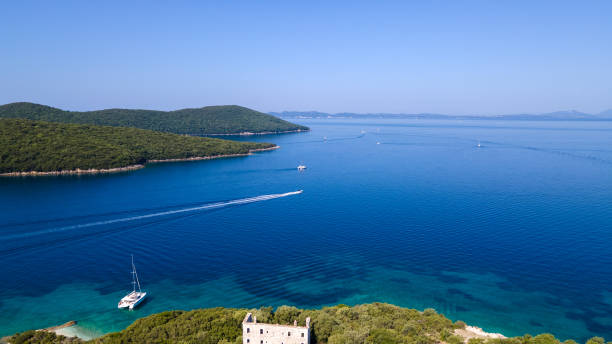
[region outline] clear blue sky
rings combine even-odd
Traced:
[[[21,1],[3,1],[0,5],[0,102],[31,101],[73,110],[82,110],[115,107],[169,109],[221,104],[238,104],[264,111],[299,110],[418,113],[423,112],[462,114],[537,113],[565,109],[596,112],[612,108],[612,1],[399,1],[395,2],[285,1],[203,2],[159,1]]]

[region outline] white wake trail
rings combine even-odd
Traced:
[[[95,222],[48,229],[33,232],[14,234],[0,237],[0,240],[5,240],[22,238],[65,231],[103,225],[113,224],[151,218],[176,214],[192,212],[202,210],[221,208],[227,206],[244,204],[280,198],[300,194],[304,191],[302,190],[278,194],[272,194],[234,200],[207,204],[195,207],[173,210],[149,214],[129,217]]]

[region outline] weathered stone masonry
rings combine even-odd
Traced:
[[[258,323],[256,317],[253,316],[252,313],[248,313],[245,317],[242,324],[243,330],[243,344],[309,344],[310,340],[310,318],[306,318],[306,326],[297,326],[297,321],[294,321],[294,325],[285,325]]]

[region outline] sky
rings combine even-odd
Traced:
[[[434,1],[200,1],[20,1],[0,2],[0,103],[27,101],[73,110],[90,110],[118,107],[168,110],[211,105],[238,104],[262,111],[315,110],[326,112],[488,114],[539,113],[573,109],[594,114],[612,107],[612,1]]]

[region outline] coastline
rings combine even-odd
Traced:
[[[283,134],[288,133],[292,133],[307,132],[311,130],[309,129],[297,129],[295,130],[281,131],[277,131],[255,132],[242,132],[238,133],[216,134],[203,134],[199,136],[245,136],[264,135]]]
[[[158,159],[148,160],[147,163],[155,163],[176,162],[192,161],[207,160],[225,158],[237,157],[253,155],[253,153],[264,151],[269,151],[274,150],[280,148],[280,146],[276,145],[268,148],[250,149],[248,153],[228,154],[211,156],[195,157],[186,158],[164,159]]]
[[[95,333],[90,330],[88,330],[79,327],[77,321],[72,320],[61,325],[51,327],[37,330],[38,331],[54,332],[55,334],[67,337],[79,338],[83,340],[90,340],[106,335],[101,333]],[[454,330],[454,334],[462,338],[463,338],[464,343],[468,343],[469,340],[473,338],[486,340],[489,339],[506,339],[507,337],[500,333],[488,332],[479,327],[466,324],[464,328]]]
[[[468,340],[472,338],[487,339],[503,339],[508,338],[501,333],[485,332],[481,327],[467,325],[462,329],[457,329],[453,332],[457,335],[464,338],[465,342],[470,341]]]
[[[59,171],[33,171],[0,173],[0,177],[10,177],[33,176],[50,176],[67,175],[102,174],[124,172],[136,170],[144,168],[149,163],[177,162],[184,161],[190,161],[209,160],[223,158],[246,156],[252,155],[257,152],[274,150],[280,148],[280,146],[276,145],[272,147],[253,149],[249,150],[248,153],[231,154],[186,158],[166,159],[155,159],[146,161],[145,164],[139,164],[107,169],[82,169]]]
[[[73,320],[63,324],[42,329],[35,330],[38,331],[52,332],[58,335],[63,336],[69,338],[78,338],[85,341],[90,340],[103,336],[104,334],[91,331],[78,325],[78,321]]]
[[[123,172],[141,169],[146,166],[142,164],[135,164],[137,165],[132,165],[121,167],[106,169],[78,169],[74,170],[54,171],[33,171],[15,172],[11,172],[1,173],[0,176],[14,177],[23,176],[47,176],[70,175],[93,174],[116,173]]]
[[[59,333],[57,332],[65,328],[73,326],[77,324],[77,321],[73,320],[71,321],[70,321],[60,325],[54,326],[47,328],[41,329],[38,331],[45,331]]]

